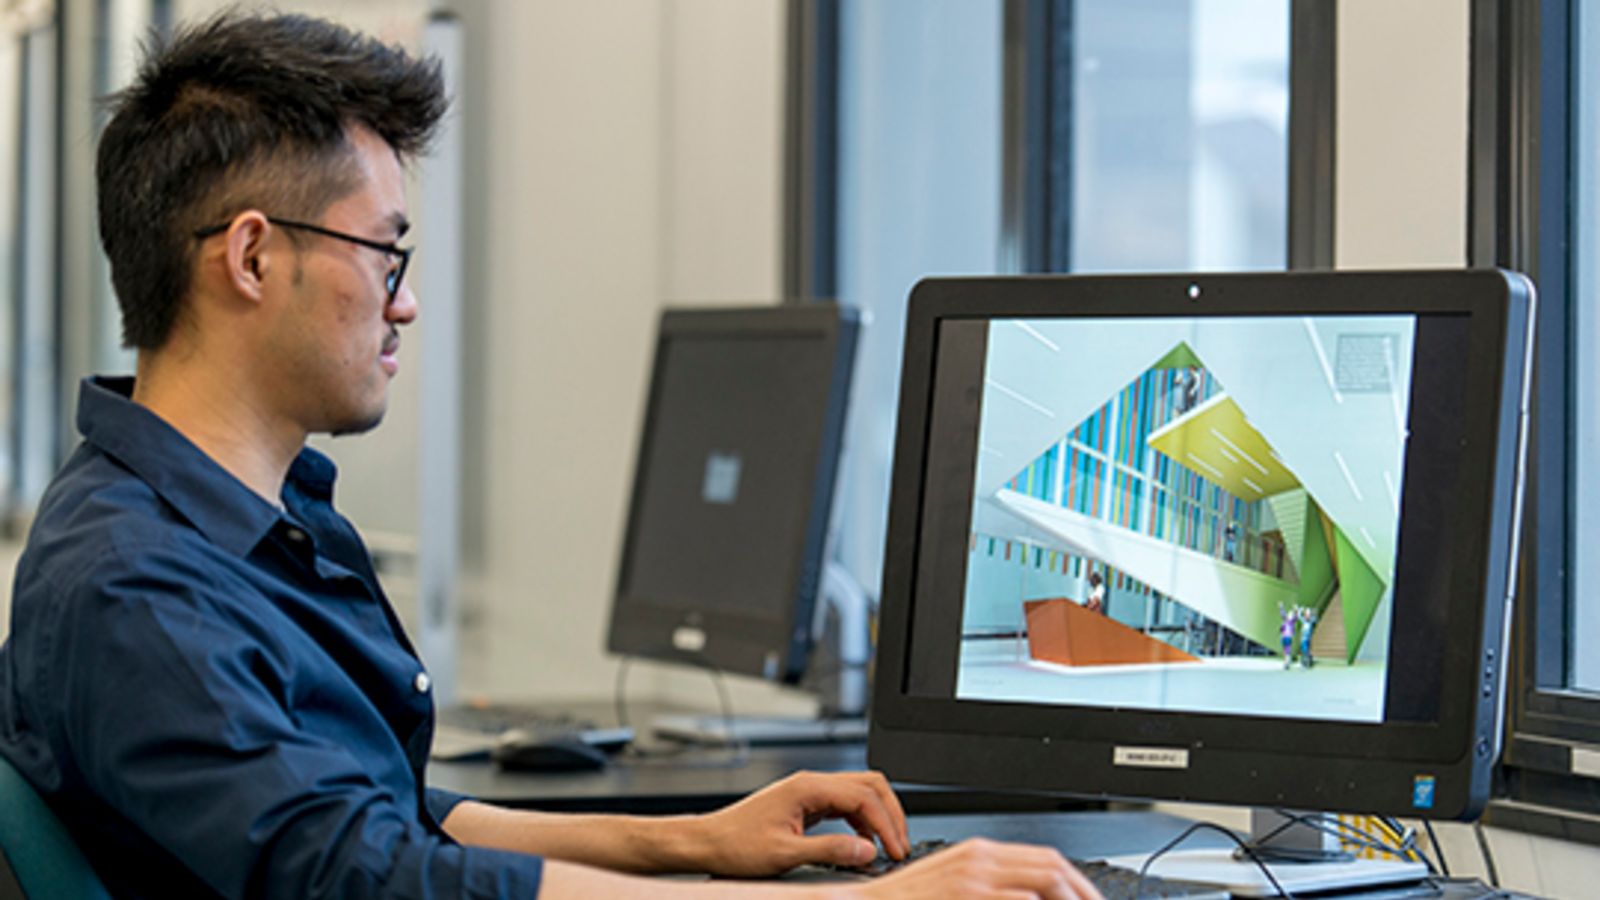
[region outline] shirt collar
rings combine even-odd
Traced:
[[[158,415],[131,400],[134,378],[97,376],[84,379],[80,388],[77,425],[85,440],[122,464],[146,483],[211,542],[229,552],[242,557],[250,552],[280,519],[282,513],[232,475]],[[336,471],[331,460],[314,450],[304,447],[292,464],[288,475],[308,496],[329,500]]]

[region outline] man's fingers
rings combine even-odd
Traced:
[[[975,839],[961,843],[882,879],[874,888],[882,887],[882,896],[966,896],[1027,898],[1034,900],[1093,900],[1100,896],[1091,883],[1053,849]]]
[[[863,834],[874,834],[891,857],[904,858],[911,845],[906,840],[906,818],[899,810],[899,804],[889,808],[870,780],[852,775],[815,775],[809,773],[795,782],[795,790],[802,791],[806,806],[818,814],[845,820],[855,830]]]
[[[828,834],[797,838],[794,861],[790,866],[804,864],[828,864],[847,867],[858,867],[866,865],[876,856],[876,846],[869,840],[857,836],[841,834]]]
[[[895,815],[884,803],[880,795],[870,786],[857,780],[847,779],[830,779],[821,796],[834,815],[842,817],[857,831],[872,833],[878,837],[893,858],[904,858],[908,848],[903,832],[903,817]]]
[[[896,832],[905,851],[909,852],[910,842],[906,816],[902,805],[887,779],[882,773],[875,771],[859,773],[860,778],[877,794],[898,827]],[[904,854],[900,854],[894,858],[902,858]]]

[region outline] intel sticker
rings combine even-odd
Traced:
[[[1432,809],[1435,804],[1435,795],[1436,777],[1429,775],[1416,775],[1414,779],[1412,804],[1414,808],[1423,809]]]
[[[708,503],[730,505],[736,502],[742,465],[742,461],[738,453],[727,453],[714,450],[708,455],[702,489],[703,500]]]

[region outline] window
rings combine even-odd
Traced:
[[[14,526],[18,513],[37,501],[55,465],[55,343],[54,336],[56,217],[57,52],[59,30],[54,3],[15,4],[0,16],[0,64],[7,77],[0,81],[0,112],[8,126],[0,127],[0,243],[0,294],[5,320],[0,325],[0,515],[8,529]]]
[[[1593,648],[1600,631],[1600,555],[1594,550],[1600,524],[1592,506],[1600,480],[1600,453],[1596,449],[1600,329],[1594,291],[1600,284],[1600,122],[1594,107],[1600,92],[1600,68],[1592,58],[1600,48],[1600,19],[1590,5],[1570,0],[1509,4],[1474,0],[1471,262],[1524,269],[1536,280],[1539,296],[1529,474],[1504,770],[1504,799],[1491,806],[1489,822],[1600,844],[1600,824],[1592,814],[1600,805],[1600,671]]]
[[[0,297],[5,298],[0,309],[17,310],[20,276],[19,229],[21,208],[17,183],[20,170],[21,132],[16,128],[0,128]],[[0,314],[0,511],[8,509],[14,489],[15,455],[15,314]],[[0,123],[22,122],[23,41],[20,24],[5,20],[0,35]]]
[[[837,514],[841,536],[838,552],[842,562],[872,594],[879,583],[895,423],[904,304],[915,281],[928,273],[979,274],[996,272],[1001,220],[1003,3],[998,0],[859,0],[840,4],[836,280],[839,300],[861,309],[868,321],[859,340]]]
[[[1572,151],[1577,163],[1572,173],[1573,235],[1573,298],[1589,298],[1589,302],[1572,303],[1574,342],[1579,351],[1573,354],[1572,446],[1577,449],[1573,475],[1573,548],[1600,548],[1600,506],[1584,502],[1584,498],[1600,498],[1600,352],[1600,306],[1592,301],[1600,294],[1600,10],[1574,5],[1571,107],[1576,133]],[[1600,655],[1593,646],[1585,646],[1584,636],[1600,639],[1600,552],[1573,553],[1573,584],[1567,600],[1565,687],[1588,693],[1600,693]]]
[[[1222,0],[1111,2],[1079,0],[1071,5],[1069,53],[1055,62],[1069,79],[1067,148],[1055,148],[1071,159],[1070,200],[1062,205],[1070,238],[1066,260],[1055,260],[1052,268],[1089,271],[1273,269],[1285,267],[1288,176],[1289,50],[1289,4],[1284,0]]]
[[[830,242],[826,222],[800,219],[798,252],[813,259],[790,262],[790,284],[835,285],[838,300],[863,309],[869,319],[859,348],[837,516],[840,560],[871,591],[879,582],[906,297],[918,278],[932,274],[979,274],[1021,270],[1083,271],[1280,268],[1290,262],[1289,220],[1295,210],[1290,131],[1290,38],[1306,26],[1292,0],[936,0],[844,0],[814,5],[813,29],[837,28],[837,176],[815,186],[836,191],[836,204],[813,201],[834,220]],[[797,163],[819,171],[814,142],[800,144]],[[832,248],[833,271],[815,271],[821,247]],[[806,84],[833,86],[814,73]],[[829,122],[810,125],[826,136]]]

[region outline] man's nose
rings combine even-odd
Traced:
[[[417,298],[410,286],[409,282],[403,282],[394,299],[387,306],[385,312],[386,320],[400,324],[408,324],[416,319],[418,312],[418,305]]]

